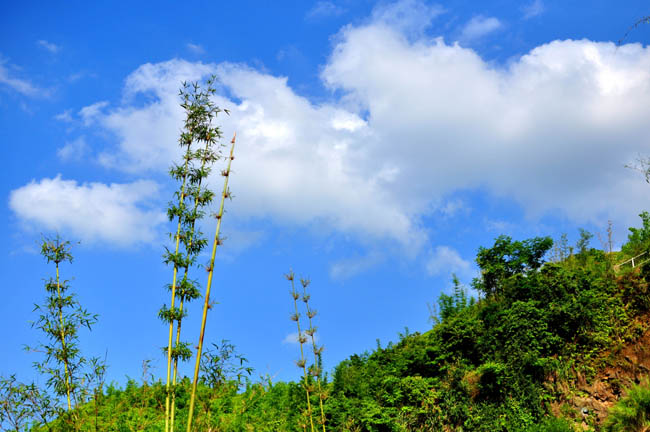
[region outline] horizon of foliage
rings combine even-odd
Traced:
[[[650,250],[650,219],[644,211],[641,228],[632,228],[622,251],[610,253],[588,247],[589,235],[585,232],[575,247],[553,241],[546,236],[517,242],[506,236],[498,237],[491,248],[480,247],[476,257],[483,274],[471,284],[481,297],[473,300],[456,278],[454,292],[440,295],[432,329],[424,333],[400,332],[398,341],[382,347],[379,340],[375,351],[355,354],[338,364],[330,375],[317,371],[325,395],[322,399],[327,431],[571,431],[584,420],[591,430],[624,430],[598,424],[594,416],[574,412],[568,403],[580,376],[590,381],[627,345],[632,344],[649,329],[650,299],[650,266],[615,267],[640,251]],[[299,382],[272,382],[268,377],[253,382],[247,360],[227,341],[204,353],[196,400],[193,430],[252,431],[302,431],[307,427],[305,385],[314,387],[317,378],[309,373]],[[23,422],[21,428],[7,430],[152,431],[164,430],[165,383],[144,373],[141,382],[130,380],[123,389],[112,384],[74,409],[78,423],[73,426],[66,418],[33,419],[34,423]],[[176,391],[177,423],[186,423],[192,385],[189,377],[181,378]],[[642,413],[646,405],[639,403],[611,409],[614,417]],[[7,378],[0,385],[0,395],[29,396],[28,385],[21,393],[15,380],[7,394]],[[550,403],[564,403],[561,419],[551,415]],[[321,397],[312,393],[309,405],[318,407]],[[633,399],[641,391],[633,387],[630,394]],[[0,404],[0,413],[7,411],[7,402]],[[544,262],[553,253],[554,260]]]

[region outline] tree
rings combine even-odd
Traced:
[[[626,167],[641,172],[644,176],[647,183],[650,183],[650,157],[645,158],[639,155],[636,161],[632,164],[626,165]]]
[[[630,234],[628,236],[628,242],[622,247],[622,251],[628,255],[635,256],[643,252],[650,250],[650,213],[646,211],[639,214],[639,215],[642,220],[643,226],[640,228],[629,227]]]
[[[590,240],[593,238],[593,234],[586,230],[580,227],[580,238],[577,243],[576,246],[579,255],[583,255],[587,252],[589,245]]]
[[[480,247],[478,251],[476,261],[480,268],[482,275],[480,279],[474,279],[473,286],[478,290],[484,292],[486,296],[499,294],[501,290],[503,281],[511,276],[540,268],[543,263],[542,258],[553,245],[553,240],[549,237],[538,237],[521,241],[512,241],[511,237],[503,235],[496,238],[493,248]]]

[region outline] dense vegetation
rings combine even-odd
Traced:
[[[480,295],[478,302],[468,297],[467,290],[456,281],[454,293],[440,296],[433,329],[423,334],[403,332],[396,343],[351,357],[340,363],[329,377],[319,372],[326,395],[324,406],[329,431],[570,431],[578,423],[605,430],[642,430],[617,426],[650,418],[647,384],[635,387],[614,409],[605,426],[565,405],[559,419],[551,414],[550,403],[561,405],[570,396],[571,386],[578,378],[591,380],[623,347],[636,341],[648,328],[647,314],[650,310],[650,292],[647,282],[650,266],[618,268],[615,264],[650,248],[650,217],[643,213],[643,227],[633,229],[622,252],[612,253],[587,247],[589,236],[585,232],[575,249],[561,244],[555,248],[555,260],[543,264],[543,258],[552,252],[553,243],[548,237],[517,241],[503,235],[490,248],[480,248],[476,257],[483,276],[473,281],[473,287]],[[195,431],[309,431],[304,382],[252,382],[246,360],[226,341],[204,354],[195,415]],[[141,382],[130,381],[123,390],[110,384],[97,398],[89,397],[77,407],[75,416],[63,416],[33,430],[113,430],[117,431],[164,430],[165,384],[147,377],[146,370]],[[177,421],[183,424],[187,416],[191,383],[185,377],[176,390]],[[307,374],[307,385],[314,387],[317,380]],[[311,407],[319,404],[318,396],[312,394]]]

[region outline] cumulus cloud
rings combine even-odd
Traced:
[[[502,24],[496,17],[485,17],[480,15],[472,18],[463,28],[461,34],[461,40],[470,41],[481,38],[501,28]]]
[[[182,126],[183,110],[178,104],[178,88],[181,82],[189,82],[196,81],[215,72],[215,67],[199,63],[174,60],[157,64],[144,64],[127,78],[124,92],[123,105],[106,113],[101,113],[105,103],[94,104],[84,108],[87,118],[95,120],[118,139],[118,147],[101,153],[99,157],[101,163],[108,167],[134,172],[167,170],[170,165],[180,154],[177,144],[178,133]],[[137,95],[150,96],[152,101],[144,106],[135,106],[130,103]]]
[[[367,166],[369,172],[382,155],[391,155],[397,180],[385,185],[384,191],[400,200],[402,209],[413,209],[414,214],[422,214],[427,201],[459,189],[485,187],[491,193],[516,199],[533,217],[556,210],[577,222],[601,222],[611,216],[629,224],[636,213],[650,203],[645,186],[622,167],[638,152],[646,154],[649,147],[647,119],[650,112],[650,50],[639,45],[616,47],[614,43],[599,43],[586,40],[555,41],[538,47],[507,66],[496,67],[483,60],[473,50],[446,43],[441,39],[411,43],[398,32],[368,24],[363,27],[347,29],[324,70],[323,78],[330,87],[345,93],[346,100],[351,100],[368,113],[367,128],[376,139],[364,142],[367,157],[355,161],[355,167]]]
[[[371,22],[371,26],[385,26],[398,31],[410,37],[420,37],[426,29],[430,27],[433,19],[445,12],[440,5],[430,5],[418,0],[403,0],[390,3],[385,3],[375,8],[372,13]]]
[[[462,278],[470,278],[473,274],[472,264],[468,261],[462,259],[458,252],[454,249],[448,246],[438,246],[432,253],[426,264],[426,269],[429,275],[435,276],[455,274]]]
[[[57,45],[53,43],[49,42],[45,40],[37,40],[37,45],[43,48],[53,54],[55,54],[60,50],[60,46]]]
[[[152,209],[148,203],[158,191],[158,185],[149,181],[138,181],[127,184],[78,183],[72,180],[64,180],[58,176],[51,179],[46,178],[39,181],[34,181],[11,192],[9,199],[9,206],[19,220],[27,226],[33,226],[39,229],[55,230],[68,233],[72,236],[87,242],[103,241],[123,246],[153,242],[157,237],[156,228],[166,219],[165,215],[157,209]]]
[[[473,50],[439,39],[414,38],[403,26],[422,27],[424,23],[393,11],[393,22],[387,8],[378,11],[367,24],[344,27],[322,72],[323,83],[342,96],[318,105],[294,92],[286,79],[237,64],[208,64],[174,60],[141,66],[127,78],[123,105],[98,113],[96,122],[116,137],[116,144],[99,158],[105,165],[129,171],[165,171],[178,154],[176,142],[183,115],[176,98],[179,82],[196,80],[217,72],[221,87],[216,102],[233,113],[219,120],[228,136],[238,131],[236,172],[231,181],[237,197],[231,208],[241,216],[268,217],[279,223],[319,223],[336,230],[376,239],[390,239],[416,250],[428,239],[420,218],[431,213],[442,199],[457,190],[479,188],[497,196],[510,198],[521,204],[530,218],[550,213],[567,217],[577,223],[600,222],[609,219],[628,226],[636,222],[636,214],[650,204],[647,185],[622,167],[650,148],[647,119],[650,115],[650,49],[635,44],[617,47],[612,43],[566,40],[544,44],[500,67],[484,60]],[[129,102],[137,95],[145,95],[146,104]],[[423,3],[400,2],[394,10],[412,3],[424,7]]]
[[[359,141],[365,137],[372,139],[365,122],[359,115],[333,105],[316,106],[294,92],[287,84],[286,78],[270,76],[240,65],[228,64],[210,65],[174,60],[167,62],[142,66],[127,78],[126,99],[138,93],[153,95],[155,101],[143,107],[125,106],[95,117],[97,121],[118,138],[117,148],[108,150],[100,156],[100,161],[107,166],[134,172],[152,170],[166,170],[179,153],[176,142],[183,114],[176,98],[178,82],[196,80],[216,72],[222,84],[238,101],[217,97],[218,104],[233,111],[231,117],[222,117],[223,131],[228,134],[238,131],[237,159],[234,166],[235,174],[231,181],[237,197],[232,210],[248,216],[263,217],[270,215],[286,223],[307,223],[318,220],[336,229],[358,231],[373,235],[393,238],[408,243],[421,239],[421,235],[406,214],[382,190],[382,184],[393,180],[395,175],[389,160],[381,163],[379,171],[368,176],[355,172],[346,158],[363,151]]]

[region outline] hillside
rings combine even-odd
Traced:
[[[519,241],[501,235],[490,248],[480,248],[476,257],[483,276],[473,282],[473,289],[481,295],[478,301],[468,297],[467,290],[456,281],[452,295],[440,295],[432,329],[424,334],[402,332],[398,341],[362,354],[354,355],[337,365],[331,376],[324,375],[326,431],[532,431],[625,430],[606,427],[609,410],[633,384],[644,383],[650,364],[650,266],[615,265],[646,250],[650,244],[650,224],[646,213],[643,228],[631,230],[628,242],[620,252],[608,253],[588,246],[590,236],[584,232],[574,248],[546,237]],[[199,388],[196,431],[307,431],[305,388],[297,382],[250,382],[244,362],[230,344],[213,353]],[[165,386],[147,379],[146,372],[141,383],[130,381],[124,389],[109,386],[73,413],[32,430],[74,430],[95,431],[163,430]],[[175,401],[179,410],[177,421],[182,425],[187,414],[189,379],[184,379]],[[312,394],[312,406],[318,406],[318,398]],[[315,412],[315,428],[321,429]]]

